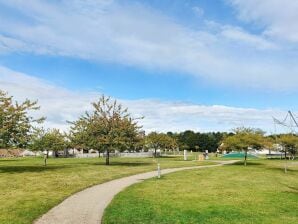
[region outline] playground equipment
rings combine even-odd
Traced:
[[[278,125],[282,127],[285,127],[291,133],[297,133],[298,125],[297,120],[296,122],[297,117],[290,111],[288,111],[285,118],[282,120],[276,119],[278,118],[273,117],[273,119],[275,130],[275,135],[276,133],[276,126]]]
[[[223,155],[222,158],[244,158],[245,154],[246,153],[236,152],[231,152],[231,153]],[[258,157],[249,153],[247,155],[248,158],[258,158]]]

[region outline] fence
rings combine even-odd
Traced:
[[[151,152],[135,152],[133,153],[110,153],[110,157],[126,157],[137,158],[152,157],[153,155],[153,153]],[[99,153],[86,153],[84,154],[76,154],[75,157],[78,158],[94,158],[99,157]],[[106,157],[106,153],[100,153],[100,157]]]

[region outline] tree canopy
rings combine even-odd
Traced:
[[[148,134],[146,138],[146,143],[147,147],[155,149],[154,150],[154,155],[156,158],[157,154],[157,150],[160,149],[167,150],[165,149],[171,150],[175,149],[179,146],[178,145],[175,138],[163,133],[152,132]]]
[[[223,141],[222,147],[221,148],[222,150],[231,151],[243,151],[245,152],[245,156],[244,165],[246,165],[247,157],[247,153],[249,149],[253,149],[260,150],[265,144],[264,131],[263,133],[260,129],[242,128],[238,128],[234,130],[235,134],[230,136],[227,136]]]
[[[293,134],[284,134],[279,136],[278,141],[282,146],[283,152],[284,150],[285,156],[287,153],[291,154],[292,158],[294,159],[297,152],[298,146],[298,136]]]
[[[37,105],[37,101],[31,101],[27,99],[23,102],[20,103],[16,101],[13,101],[13,97],[8,95],[4,92],[0,90],[0,148],[25,148],[30,140],[30,138],[34,125],[35,124],[43,122],[45,118],[41,118],[35,119],[29,115],[29,112],[41,109]]]
[[[131,149],[140,139],[140,128],[137,123],[137,120],[132,118],[127,109],[122,107],[117,101],[103,95],[98,101],[92,103],[93,111],[87,112],[76,121],[70,123],[72,124],[71,131],[71,140],[73,145],[78,147],[106,152],[106,164],[109,165],[109,153],[113,150],[121,150]]]
[[[51,151],[57,155],[57,152],[60,151],[64,150],[67,146],[67,142],[65,134],[61,133],[61,131],[57,129],[50,129],[46,131],[42,129],[38,129],[33,135],[29,145],[30,149],[34,151],[46,151],[48,156],[48,152]]]

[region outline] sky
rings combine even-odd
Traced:
[[[46,116],[47,120],[44,125],[49,128],[69,129],[66,121],[74,121],[87,110],[91,109],[90,103],[98,99],[101,94],[110,96],[126,106],[134,117],[145,116],[141,123],[145,131],[177,131],[191,130],[203,132],[214,131],[231,131],[234,127],[244,126],[264,129],[268,134],[275,131],[272,116],[283,120],[288,110],[298,111],[297,101],[298,85],[298,13],[298,1],[287,0],[157,0],[55,0],[0,0],[0,89],[6,91],[20,101],[26,98],[38,100],[41,110],[34,116]],[[277,127],[277,133],[286,131],[281,127]]]

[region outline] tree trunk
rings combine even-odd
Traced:
[[[285,163],[284,172],[287,173],[287,154],[285,149]]]
[[[109,152],[110,154],[109,149],[107,149],[106,154],[106,165],[110,165],[109,156],[110,156]]]
[[[154,151],[155,149],[154,154],[155,159],[157,156],[157,149],[155,147]]]
[[[47,166],[47,155],[44,155],[44,166]]]
[[[247,150],[245,150],[245,157],[244,164],[246,167],[247,163]]]

